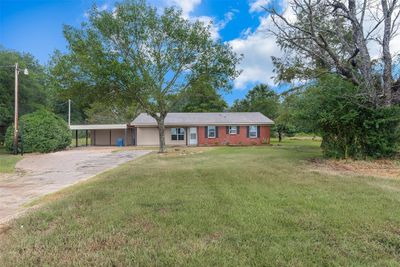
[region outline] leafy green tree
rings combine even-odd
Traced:
[[[272,90],[268,85],[262,84],[257,85],[247,93],[244,99],[240,100],[236,100],[231,108],[232,111],[241,112],[260,112],[273,120],[278,116],[279,102],[279,95]]]
[[[64,149],[71,144],[71,134],[67,124],[63,119],[50,112],[43,109],[38,111],[21,116],[20,121],[20,132],[23,142],[23,148],[25,152],[38,152],[45,153]],[[7,150],[12,151],[13,149],[13,134],[14,128],[12,124],[7,130],[5,146]]]
[[[323,140],[321,146],[325,155],[329,157],[342,158],[368,158],[366,157],[379,158],[393,156],[397,151],[400,138],[399,128],[400,118],[400,107],[396,106],[388,107],[377,107],[365,100],[362,93],[362,89],[358,87],[336,75],[325,75],[320,77],[316,83],[312,86],[306,87],[303,93],[299,95],[299,99],[297,108],[296,119],[306,125],[320,135]]]
[[[231,79],[236,77],[240,73],[235,69],[239,59],[228,45],[212,39],[209,28],[199,21],[193,22],[183,19],[181,11],[173,8],[167,8],[160,12],[146,4],[145,1],[136,0],[117,3],[113,11],[101,11],[94,7],[89,14],[89,21],[79,29],[68,26],[64,26],[64,35],[68,43],[68,55],[55,54],[52,73],[55,81],[60,88],[70,90],[76,96],[87,97],[107,103],[118,101],[130,105],[134,102],[138,103],[141,108],[156,120],[159,129],[160,153],[165,151],[164,121],[167,114],[187,89],[201,77],[206,79],[214,88],[229,90],[231,86]]]
[[[288,136],[292,136],[296,132],[295,127],[286,122],[282,122],[278,121],[280,122],[275,122],[274,128],[273,128],[276,132],[278,136],[278,141],[281,142],[283,138],[283,136],[287,135]]]
[[[134,119],[139,113],[138,106],[134,104],[129,106],[115,106],[117,105],[112,106],[105,104],[101,102],[97,102],[92,104],[91,103],[90,108],[85,110],[85,114],[87,118],[86,121],[91,124],[103,124],[124,123],[128,123]]]
[[[38,109],[49,105],[48,97],[49,93],[45,87],[46,74],[44,69],[32,55],[25,53],[21,53],[0,48],[0,55],[0,81],[0,126],[7,127],[13,122],[14,112],[14,90],[15,76],[13,67],[17,62],[21,68],[28,68],[29,72],[28,76],[24,75],[20,75],[19,82],[19,114],[22,115],[32,112]],[[4,133],[0,133],[0,142],[4,141]]]
[[[298,116],[297,116],[300,111],[298,106],[299,104],[299,92],[296,87],[281,94],[282,100],[279,106],[278,113],[273,129],[278,135],[279,142],[281,142],[284,136],[293,136],[297,132],[301,131],[309,133],[314,133],[313,130],[308,127],[309,123],[299,120]]]
[[[184,94],[180,103],[174,109],[175,111],[182,112],[220,112],[224,111],[228,107],[225,101],[217,91],[212,86],[206,79],[200,79],[193,83]]]

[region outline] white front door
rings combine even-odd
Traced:
[[[197,128],[195,127],[191,127],[189,130],[189,145],[196,145],[198,144],[197,139]]]

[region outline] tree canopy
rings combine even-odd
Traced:
[[[360,93],[371,105],[380,106],[387,106],[400,103],[400,77],[393,63],[399,57],[398,50],[393,50],[392,41],[399,31],[400,3],[396,0],[369,1],[353,0],[346,1],[334,0],[301,0],[288,2],[288,7],[283,13],[273,9],[266,9],[272,14],[271,19],[274,26],[270,28],[270,32],[275,35],[278,43],[285,55],[281,57],[273,57],[276,72],[278,81],[296,81],[312,80],[326,73],[337,74],[344,79],[361,88]]]
[[[183,18],[181,11],[174,8],[167,8],[160,12],[155,8],[148,6],[144,1],[137,0],[118,3],[113,11],[101,11],[95,7],[90,11],[88,23],[84,23],[79,29],[69,26],[64,26],[64,35],[68,43],[68,53],[64,55],[57,53],[53,59],[53,71],[54,80],[63,90],[69,90],[71,94],[90,98],[108,103],[116,103],[130,105],[134,102],[138,103],[140,107],[157,121],[160,134],[160,152],[164,151],[165,138],[164,133],[164,120],[167,114],[183,94],[201,77],[206,79],[213,88],[229,90],[231,85],[231,79],[235,78],[239,73],[236,69],[236,65],[239,61],[238,57],[227,44],[212,39],[209,27],[198,21],[192,22]]]
[[[173,108],[174,111],[183,112],[220,112],[224,111],[228,107],[226,102],[213,86],[205,79],[200,79],[194,83],[182,94],[184,94],[181,98],[176,107]]]
[[[48,97],[49,93],[46,89],[46,78],[45,70],[32,55],[4,49],[0,49],[0,63],[1,61],[0,76],[0,126],[8,127],[13,122],[14,112],[14,81],[15,83],[14,64],[18,62],[20,68],[28,68],[29,72],[29,75],[20,74],[19,83],[19,114],[22,115],[33,112],[39,108],[46,107],[49,105]],[[0,133],[0,143],[4,140],[4,133]]]
[[[90,124],[102,124],[125,123],[129,123],[138,115],[139,111],[138,106],[134,103],[128,106],[119,106],[106,104],[102,102],[96,102],[91,104],[90,103],[90,107],[84,110],[87,122]]]
[[[399,144],[400,136],[399,127],[400,115],[400,107],[396,106],[388,107],[375,107],[365,104],[365,100],[360,93],[361,88],[347,81],[336,75],[325,75],[320,77],[316,83],[307,87],[303,88],[296,101],[296,111],[293,115],[299,123],[306,125],[316,133],[322,136],[323,140],[321,146],[325,155],[329,157],[342,158],[372,158],[389,157],[395,155]]]
[[[267,85],[263,84],[257,85],[247,93],[244,99],[240,100],[236,100],[231,108],[232,111],[249,112],[261,112],[266,116],[273,120],[278,116],[279,100],[279,95]]]

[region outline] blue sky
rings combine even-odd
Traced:
[[[243,72],[234,82],[234,90],[229,94],[225,94],[224,97],[230,105],[236,98],[243,98],[247,91],[256,84],[263,82],[275,87],[272,77],[272,70],[271,55],[277,56],[280,52],[273,38],[267,34],[266,30],[271,26],[268,16],[260,7],[267,4],[273,4],[279,6],[279,2],[272,2],[272,0],[148,0],[149,3],[160,8],[168,6],[177,6],[183,10],[183,15],[189,19],[194,20],[198,19],[208,23],[212,21],[213,36],[229,43],[237,53],[243,54],[244,58],[239,67]],[[62,24],[77,26],[86,19],[85,13],[94,4],[103,9],[112,10],[115,0],[100,0],[96,1],[78,0],[0,0],[0,45],[6,48],[31,53],[43,64],[47,63],[54,49],[65,50],[66,43],[62,33]],[[280,87],[276,87],[278,91]]]

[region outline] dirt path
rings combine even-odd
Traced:
[[[78,149],[47,154],[33,155],[28,155],[16,164],[17,172],[13,175],[7,175],[0,176],[0,224],[6,222],[19,214],[26,209],[21,206],[39,197],[59,190],[80,181],[91,177],[106,170],[113,168],[121,164],[151,152],[143,150],[124,150],[113,153],[114,148],[88,148],[84,149]]]

